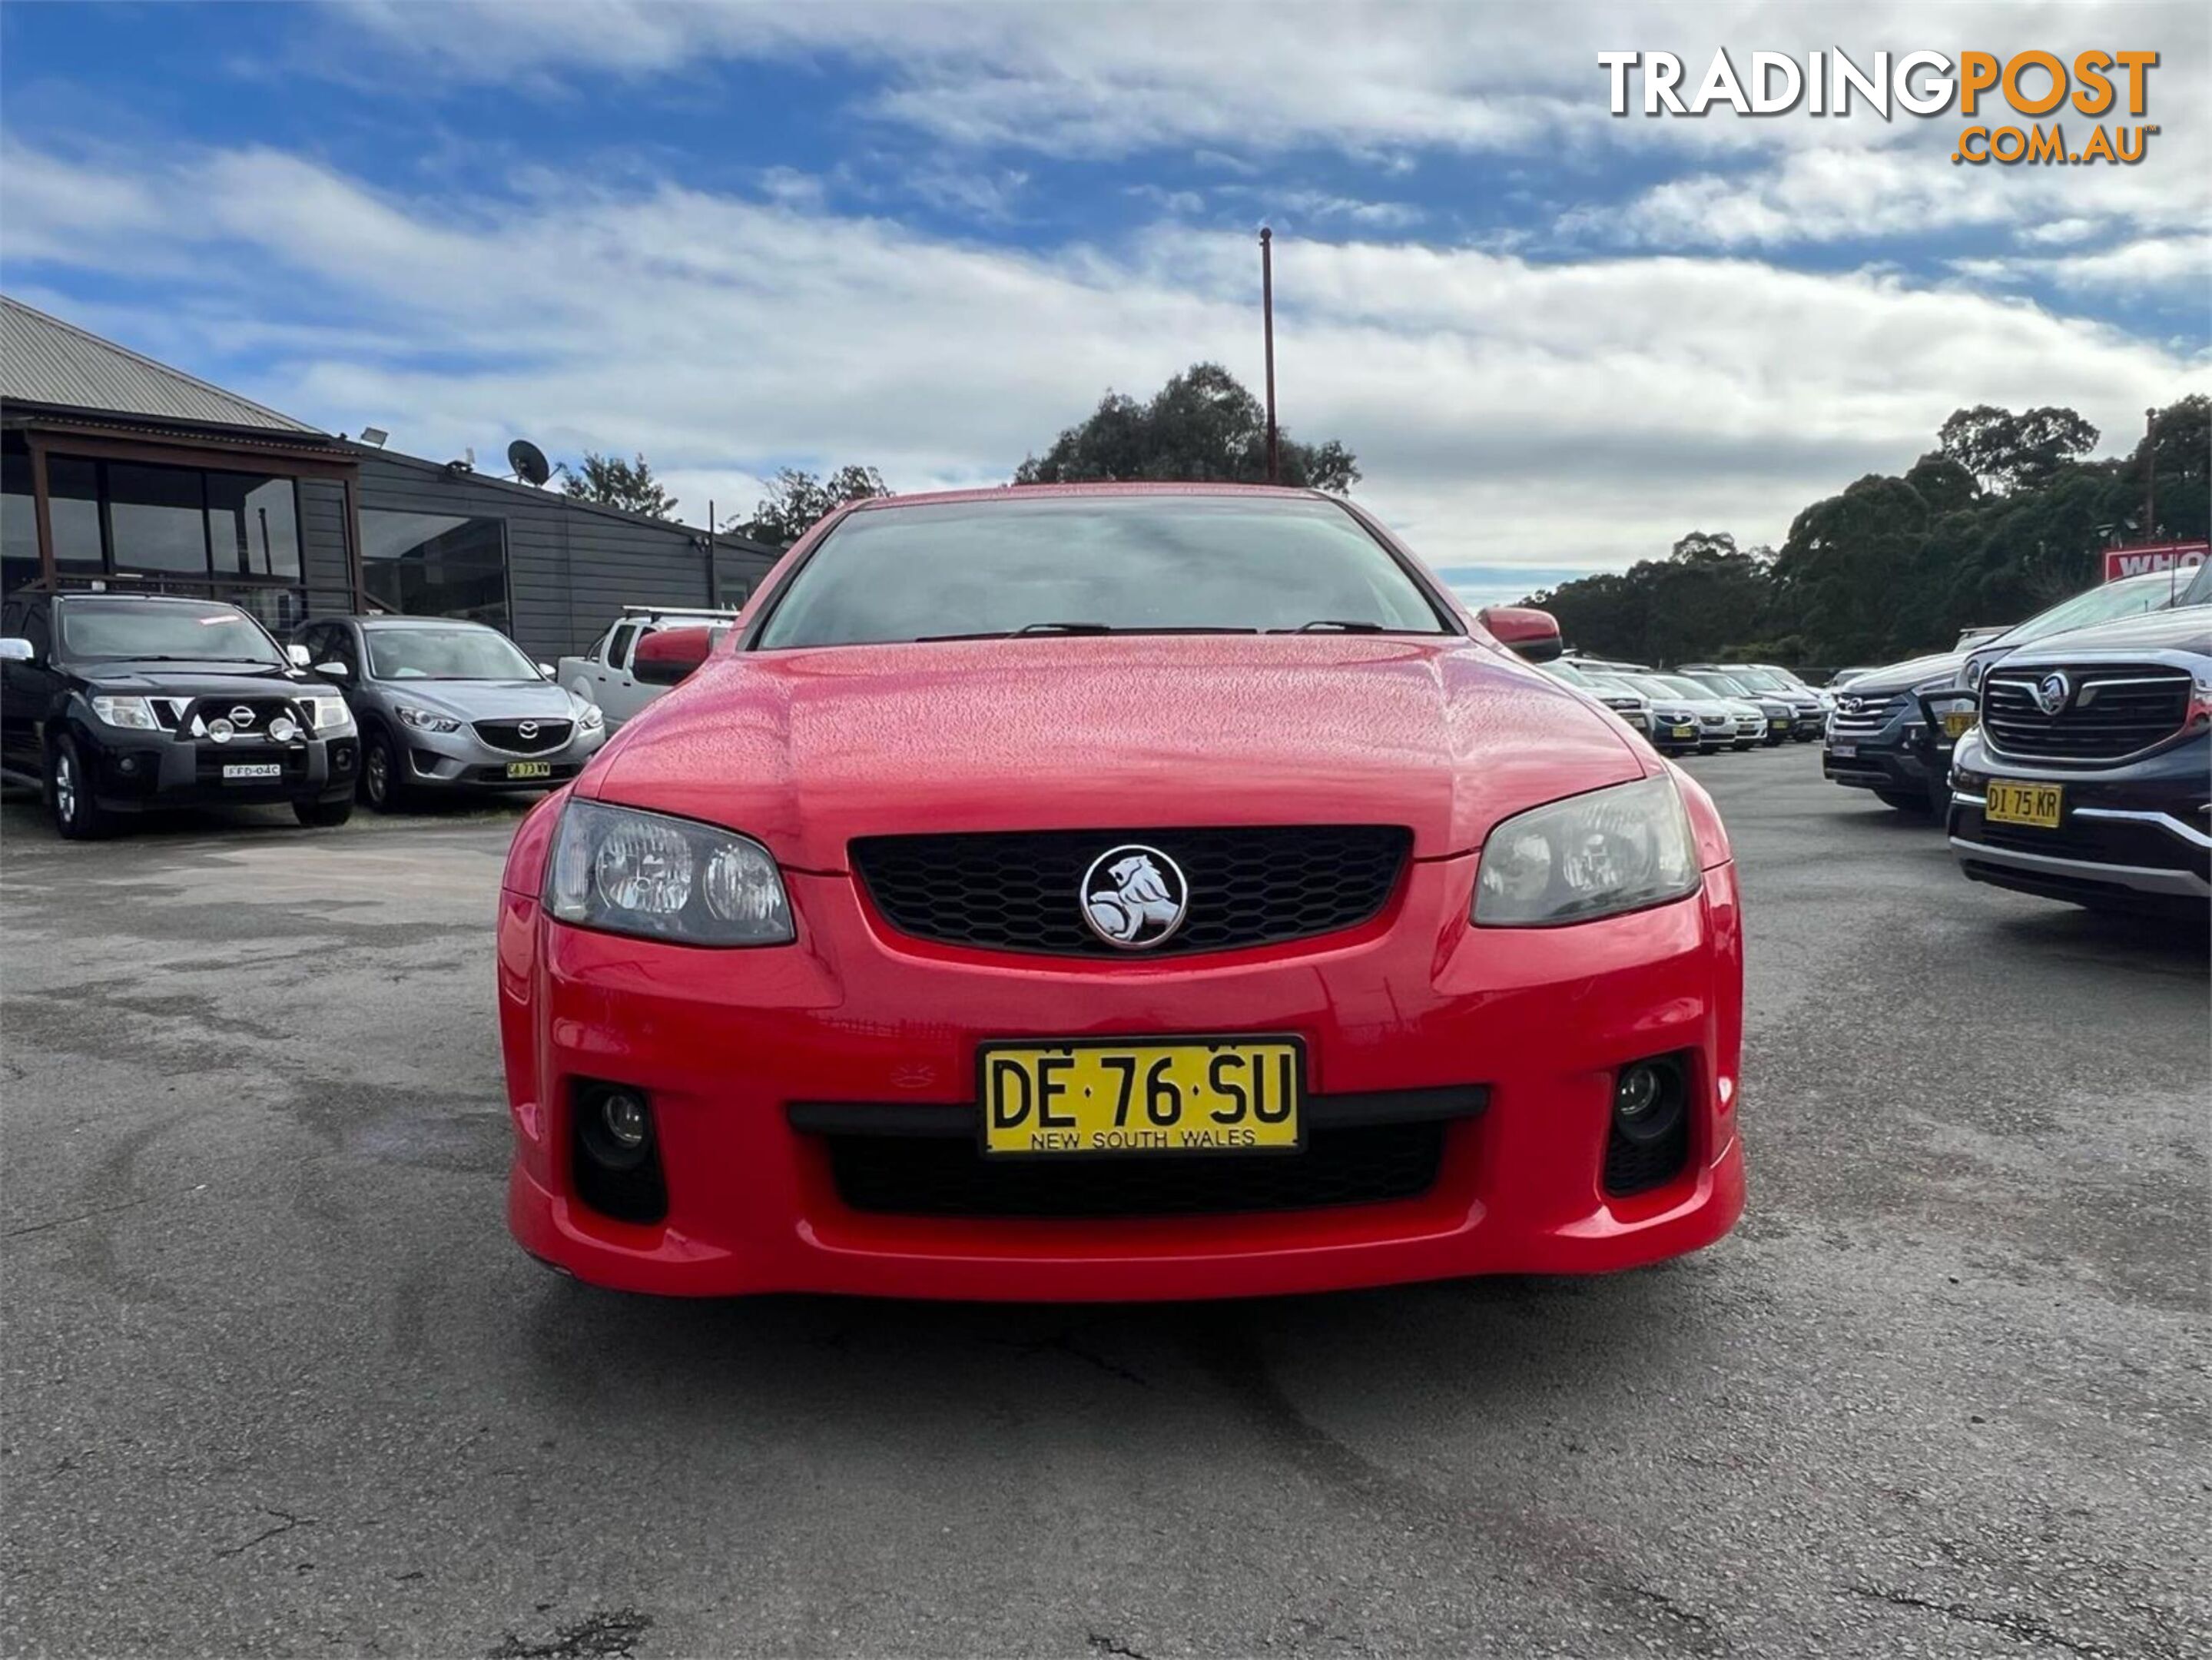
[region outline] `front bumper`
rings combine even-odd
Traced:
[[[2066,900],[2103,899],[2156,909],[2201,910],[2212,895],[2212,735],[2203,735],[2128,765],[2089,771],[2015,762],[1990,753],[1978,735],[1968,735],[1958,748],[1947,819],[1948,839],[1964,875],[1993,885]],[[2051,829],[1991,822],[1985,814],[1987,790],[1992,779],[2057,785],[2063,792],[2060,824]]]
[[[503,892],[499,939],[501,1025],[515,1140],[508,1219],[526,1250],[585,1280],[633,1291],[704,1295],[795,1291],[976,1299],[1155,1299],[1274,1294],[1491,1273],[1624,1269],[1697,1250],[1727,1232],[1744,1202],[1735,1098],[1741,1038],[1741,936],[1732,866],[1708,870],[1700,895],[1638,915],[1551,930],[1477,931],[1455,920],[1446,941],[1416,919],[1467,915],[1474,860],[1416,862],[1382,917],[1323,940],[1146,964],[1018,957],[926,945],[891,933],[844,875],[787,874],[801,936],[794,947],[715,952],[585,932],[548,921],[534,894]],[[1403,1091],[1486,1091],[1485,1110],[1444,1122],[1432,1180],[1410,1197],[1300,1209],[1086,1219],[900,1213],[852,1202],[811,1106],[854,1106],[881,1123],[936,1122],[973,1101],[976,1043],[985,1038],[1233,1032],[1296,1034],[1306,1042],[1309,1102]],[[648,1093],[668,1191],[664,1220],[617,1222],[582,1202],[571,1174],[568,1101],[578,1079],[629,1085]],[[1614,1070],[1662,1053],[1686,1055],[1692,1081],[1688,1153],[1669,1180],[1626,1197],[1608,1195],[1604,1174]]]
[[[305,738],[283,745],[256,737],[219,745],[209,740],[145,733],[143,742],[134,731],[127,739],[108,733],[90,755],[94,798],[106,811],[127,813],[189,806],[265,804],[347,799],[354,791],[359,757],[359,739],[352,732],[326,739]],[[225,768],[276,767],[276,776],[257,779],[226,778]]]
[[[465,726],[459,732],[447,733],[396,727],[404,747],[410,783],[419,789],[540,790],[554,787],[576,776],[606,740],[606,728],[574,730],[566,743],[544,751],[511,751],[489,744]]]
[[[1905,735],[1908,730],[1900,723],[1880,733],[1840,742],[1830,738],[1822,744],[1823,776],[1840,785],[1935,798],[1933,794],[1948,768],[1948,751],[1942,751],[1941,761],[1925,740]]]

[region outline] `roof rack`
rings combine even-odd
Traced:
[[[687,617],[734,619],[740,615],[740,610],[734,608],[698,607],[680,605],[625,605],[620,608],[623,616],[652,617],[678,616]]]

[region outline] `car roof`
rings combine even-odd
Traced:
[[[103,590],[68,590],[40,595],[24,595],[23,598],[46,598],[56,601],[84,599],[106,601],[120,600],[186,605],[219,605],[242,610],[234,602],[203,596]]]
[[[1043,497],[1123,496],[1242,496],[1291,501],[1322,501],[1343,505],[1343,499],[1316,489],[1301,487],[1234,482],[1094,481],[1083,483],[989,487],[889,496],[864,499],[851,504],[854,512],[869,512],[909,506],[1017,502]]]

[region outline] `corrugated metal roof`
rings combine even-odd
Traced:
[[[0,400],[184,424],[323,437],[320,430],[167,366],[0,295]]]

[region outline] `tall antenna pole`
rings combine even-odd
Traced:
[[[1267,475],[1269,483],[1279,483],[1279,437],[1277,423],[1272,298],[1272,228],[1262,226],[1259,236],[1262,265],[1263,307],[1267,423]]]
[[[2146,410],[2145,474],[2145,513],[2144,539],[2152,543],[2157,539],[2155,510],[2155,439],[2157,410],[2151,408]]]

